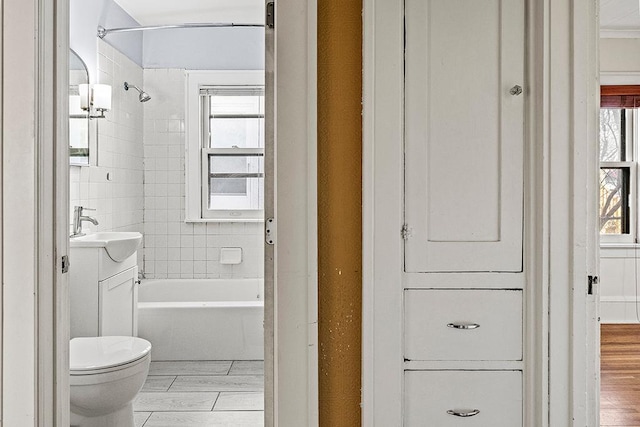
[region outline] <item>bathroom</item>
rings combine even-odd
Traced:
[[[77,78],[81,67],[70,66],[70,95],[82,98],[83,90],[94,90],[88,120],[83,99],[79,111],[72,100],[70,125],[71,147],[69,222],[71,239],[71,336],[125,335],[111,332],[100,317],[97,334],[88,329],[87,314],[77,314],[86,301],[74,299],[74,276],[89,279],[90,264],[75,254],[89,245],[80,242],[102,232],[140,233],[141,239],[135,257],[125,260],[131,305],[131,333],[151,342],[151,362],[145,386],[133,402],[135,426],[171,425],[171,420],[204,417],[231,425],[260,425],[263,411],[263,372],[264,180],[264,52],[263,3],[255,2],[224,9],[207,8],[188,12],[144,8],[140,2],[117,0],[71,0],[70,45],[77,64],[85,63],[86,81]],[[98,26],[108,29],[196,22],[247,23],[247,27],[176,28],[97,35]],[[110,85],[110,105],[102,107],[94,85]],[[229,168],[206,181],[203,166]],[[203,104],[211,111],[207,131],[200,131]],[[200,137],[204,133],[211,136],[209,145],[201,151]],[[209,181],[211,192],[201,191],[201,182]],[[97,298],[104,304],[106,297],[101,293]]]

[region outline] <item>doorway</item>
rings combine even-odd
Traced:
[[[290,224],[297,224],[296,233],[281,235],[271,257],[277,264],[273,271],[286,271],[293,276],[279,278],[273,285],[287,290],[279,294],[290,301],[294,299],[304,301],[303,306],[292,307],[278,299],[269,319],[275,319],[273,312],[278,312],[277,333],[267,338],[273,352],[283,352],[283,356],[272,360],[271,381],[267,380],[267,389],[273,390],[274,400],[265,409],[272,414],[270,425],[280,419],[299,425],[313,424],[314,400],[314,363],[309,363],[315,350],[314,335],[310,332],[315,321],[308,314],[315,301],[309,298],[313,284],[308,278],[314,262],[310,248],[314,227],[309,226],[315,213],[313,203],[309,202],[308,215],[299,215],[294,208],[299,206],[300,200],[315,200],[309,195],[313,188],[314,136],[308,133],[307,126],[313,125],[314,117],[308,113],[314,109],[314,83],[306,80],[313,75],[313,56],[305,53],[315,45],[306,38],[315,31],[314,5],[282,2],[276,14],[281,23],[296,22],[274,35],[284,52],[295,53],[294,58],[305,58],[302,64],[291,59],[278,64],[277,69],[289,88],[298,87],[287,95],[280,96],[277,105],[277,119],[282,121],[278,127],[278,154],[281,178],[288,182],[307,183],[277,196],[279,210],[275,221]],[[46,420],[56,417],[62,425],[69,424],[65,414],[68,403],[68,363],[66,327],[63,322],[68,308],[65,275],[61,274],[51,296],[43,291],[39,298],[39,313],[31,321],[41,320],[43,327],[48,323],[55,332],[51,335],[38,335],[42,360],[52,360],[56,369],[41,369],[42,381],[28,382],[38,386],[43,392],[37,395],[13,382],[14,377],[3,376],[5,390],[13,390],[14,398],[28,403],[37,397],[42,404],[32,404],[32,408],[42,408],[42,412],[27,411],[16,415],[20,425],[27,425],[37,417]],[[58,45],[64,47],[55,60],[52,49],[43,51],[61,71],[57,74],[61,81],[66,81],[67,60],[65,36],[68,21],[66,13],[68,2],[60,0],[58,14],[51,10],[21,10],[24,15],[30,14],[33,22],[47,22],[51,29],[57,29]],[[56,204],[59,243],[56,249],[43,245],[39,247],[43,255],[40,259],[42,263],[53,260],[53,253],[64,254],[68,235],[68,206],[66,202]],[[58,194],[57,200],[66,200],[67,179],[60,176],[56,187],[53,179],[42,181],[41,194]],[[53,109],[48,109],[56,96],[33,101],[34,108],[42,109],[43,117],[48,117],[59,123],[62,135],[65,128],[61,119],[47,116]],[[65,165],[68,157],[66,136],[57,147],[61,165]],[[34,293],[16,295],[14,301],[28,305]],[[310,168],[302,173],[294,174],[297,168],[287,166],[290,161],[292,165],[309,164]],[[57,95],[60,104],[66,103],[68,84],[60,84],[66,89]],[[5,332],[11,328],[13,318],[10,311],[5,313]],[[10,345],[12,335],[17,341],[21,335],[4,334],[7,348],[22,348]],[[36,170],[45,173],[53,162],[45,163],[46,155]],[[46,84],[46,68],[37,68],[35,62],[24,65],[42,73]],[[13,363],[19,363],[16,358],[3,359],[5,366],[9,372]],[[13,409],[6,405],[5,420],[11,420]],[[39,229],[43,237],[54,231],[53,227]],[[278,244],[288,247],[287,252],[278,254]],[[35,200],[54,201],[34,193]],[[34,37],[16,37],[27,44]],[[28,360],[29,351],[22,351],[22,360]],[[268,77],[274,78],[275,67],[267,72]],[[304,263],[294,259],[300,254],[304,254]],[[19,325],[21,329],[29,327],[26,320]],[[300,22],[300,14],[310,19]],[[37,32],[44,39],[48,35],[44,32]],[[278,369],[279,364],[287,365],[287,369]],[[56,346],[52,345],[51,336],[55,336]],[[30,31],[33,27],[25,26],[24,32]],[[56,391],[49,394],[47,386]],[[7,27],[7,35],[13,27]],[[298,144],[302,140],[310,144]],[[40,212],[34,208],[28,212]],[[56,260],[56,269],[61,267]],[[26,318],[23,312],[19,319]],[[51,40],[57,39],[49,34]]]
[[[265,116],[265,105],[274,101],[265,95],[265,59],[274,57],[265,42],[265,4],[259,0],[242,5],[211,5],[205,2],[177,6],[171,2],[149,5],[121,0],[94,3],[70,0],[70,48],[87,67],[87,81],[76,85],[76,71],[70,75],[71,102],[79,97],[80,111],[71,111],[70,136],[74,137],[70,170],[70,218],[74,225],[71,230],[69,283],[71,302],[71,338],[131,334],[152,343],[151,360],[147,380],[133,402],[135,424],[178,424],[180,420],[262,425],[265,409],[264,376],[264,323],[267,333],[274,327],[265,320],[265,281],[264,230],[265,205],[274,205],[265,196],[265,182],[273,182],[274,163],[265,162],[266,130],[272,130],[273,115]],[[107,231],[113,240],[138,233],[142,240],[136,252],[115,259],[108,244],[105,248],[110,259],[99,261],[97,278],[79,265],[92,267],[84,257],[96,237]],[[97,285],[97,296],[86,292]],[[85,127],[75,130],[78,121]],[[75,365],[71,346],[72,370]]]
[[[601,333],[600,337],[601,365],[600,426],[628,426],[637,424],[638,419],[634,414],[635,401],[632,394],[639,380],[640,360],[637,355],[637,347],[640,342],[640,309],[638,305],[638,290],[637,185],[638,181],[636,168],[638,147],[637,131],[640,85],[633,84],[634,76],[606,73],[601,78],[600,133],[599,143],[600,179],[600,275],[601,281],[600,304]],[[605,40],[600,43],[616,44],[617,40]],[[612,66],[608,61],[603,61],[602,66]]]

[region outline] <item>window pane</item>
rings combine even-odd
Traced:
[[[264,118],[212,118],[210,121],[210,148],[264,148]]]
[[[264,95],[236,95],[231,88],[229,94],[220,93],[210,96],[210,129],[209,148],[230,148],[234,147],[245,148],[264,148]]]
[[[244,196],[247,192],[247,179],[235,178],[229,178],[225,179],[221,178],[210,178],[211,193],[213,196],[222,194],[227,195],[240,195]]]
[[[264,175],[264,160],[262,155],[243,155],[209,154],[209,209],[246,210],[263,209],[264,201],[263,189]]]
[[[630,170],[627,166],[617,168],[600,168],[600,233],[614,235],[629,234],[629,184]]]
[[[219,94],[210,96],[211,102],[211,115],[226,114],[257,114],[264,113],[264,95],[230,95]]]
[[[600,162],[626,161],[625,144],[625,109],[612,109],[604,108],[600,110]]]

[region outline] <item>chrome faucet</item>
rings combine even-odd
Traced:
[[[73,225],[73,231],[70,237],[75,237],[85,235],[82,231],[82,222],[86,221],[90,222],[95,225],[98,225],[98,221],[94,218],[87,216],[83,215],[83,211],[87,210],[88,211],[95,211],[95,209],[87,208],[80,206],[74,206]]]

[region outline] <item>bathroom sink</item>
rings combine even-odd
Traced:
[[[111,259],[117,262],[121,262],[125,260],[136,251],[142,239],[142,234],[138,232],[98,232],[92,234],[70,238],[70,247],[75,248],[80,248],[85,247],[90,248],[103,247]]]

